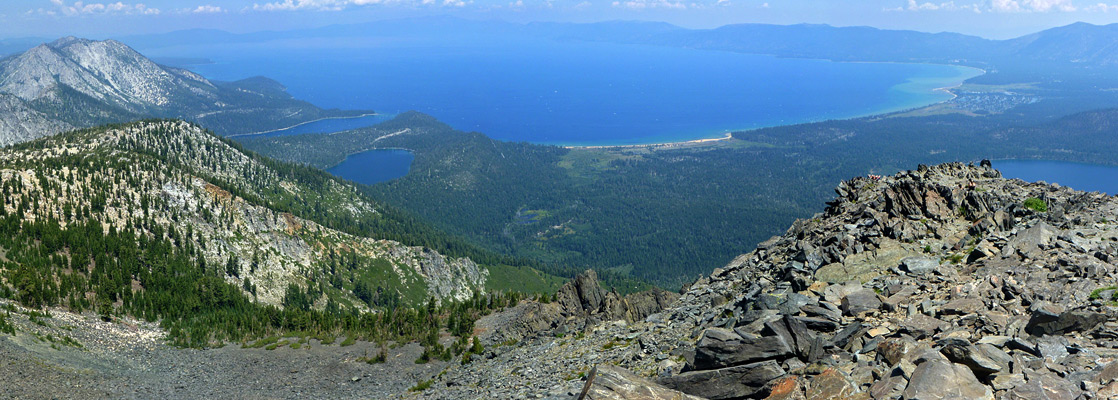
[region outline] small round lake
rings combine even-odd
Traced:
[[[414,157],[410,151],[397,149],[377,149],[349,155],[343,162],[327,170],[331,174],[345,179],[363,184],[371,185],[399,178],[407,174]]]
[[[1118,194],[1118,167],[1093,164],[1043,160],[1001,160],[992,162],[994,168],[1002,172],[1003,176],[1007,178],[1016,178],[1031,182],[1042,181],[1050,183],[1055,183],[1081,191],[1094,191],[1103,192],[1111,195]]]

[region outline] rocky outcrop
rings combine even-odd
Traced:
[[[656,288],[651,290],[622,296],[615,292],[604,290],[599,283],[596,271],[587,270],[562,286],[556,293],[556,301],[548,303],[524,302],[505,312],[484,317],[477,322],[482,332],[479,337],[486,343],[500,343],[519,340],[529,336],[545,334],[564,334],[568,332],[576,332],[603,322],[614,321],[634,322],[639,321],[669,306],[680,295]]]
[[[1118,222],[1118,199],[1097,193],[1085,193],[1054,185],[1007,180],[990,167],[954,163],[920,168],[884,178],[856,178],[841,184],[825,212],[793,224],[787,233],[761,243],[757,249],[687,286],[676,302],[638,322],[587,327],[585,339],[540,339],[470,369],[472,375],[530,354],[541,368],[564,354],[579,354],[579,359],[556,363],[564,368],[615,363],[666,387],[704,398],[841,399],[937,399],[1112,398],[1118,391],[1118,296]],[[575,392],[571,384],[553,380],[547,394]],[[1046,212],[1024,206],[1025,199],[1044,201]],[[620,343],[624,348],[603,351],[603,343]],[[539,370],[532,379],[547,380],[548,372]],[[505,377],[502,384],[518,385],[516,377]],[[449,391],[436,391],[441,397],[454,397]],[[562,350],[545,350],[562,343]]]
[[[622,296],[613,291],[606,291],[599,284],[596,272],[592,270],[587,270],[560,288],[556,295],[557,301],[561,311],[565,316],[578,318],[587,318],[592,322],[601,321],[624,320],[630,322],[638,321],[665,308],[678,298],[678,294],[665,291],[658,288],[643,292]]]

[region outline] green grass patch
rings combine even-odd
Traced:
[[[624,347],[628,346],[631,342],[625,341],[611,340],[602,346],[603,350],[610,350],[617,347]]]
[[[318,334],[314,337],[323,345],[328,345],[333,344],[336,340],[336,336],[333,334],[323,333]]]
[[[345,347],[349,346],[354,345],[356,341],[356,337],[351,335],[345,338],[340,344],[341,347]]]
[[[1109,286],[1105,287],[1096,289],[1090,293],[1089,298],[1091,300],[1097,300],[1101,299],[1102,292],[1112,290],[1116,290],[1111,296],[1111,300],[1118,301],[1118,286]]]
[[[1038,198],[1033,197],[1025,200],[1023,204],[1028,208],[1038,212],[1047,212],[1048,208],[1047,204],[1042,200]]]
[[[281,347],[285,346],[289,344],[289,341],[285,340],[274,343],[273,343],[265,347],[266,350],[274,350],[280,347]]]
[[[433,383],[433,379],[427,380],[418,382],[417,385],[407,389],[412,392],[420,392],[430,388]]]
[[[267,346],[275,343],[279,341],[279,336],[271,336],[263,338],[257,340],[251,344],[242,345],[242,348],[259,348]]]

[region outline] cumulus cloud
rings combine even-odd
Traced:
[[[335,11],[343,9],[348,1],[324,0],[285,0],[260,4],[254,3],[251,8],[260,11],[282,11],[305,10],[328,10]]]
[[[981,12],[982,8],[976,4],[957,4],[953,1],[941,2],[919,2],[915,0],[908,0],[907,6],[889,9],[891,11],[956,11],[960,10],[977,12]]]
[[[1007,13],[1041,12],[1073,12],[1081,10],[1070,0],[989,0],[979,3],[969,3],[959,4],[954,1],[940,2],[920,2],[916,0],[907,0],[906,5],[893,8],[886,8],[886,11],[971,11],[978,13],[984,12]],[[1097,8],[1097,6],[1090,6],[1082,10]]]
[[[424,5],[437,4],[437,0],[319,0],[284,0],[262,3],[255,3],[250,7],[246,7],[246,10],[265,11],[295,11],[299,10],[322,11],[340,11],[355,6],[362,6],[408,2],[417,2]],[[443,1],[442,4],[449,6],[464,6],[472,3],[472,1],[458,0],[453,0],[449,1]]]
[[[183,13],[204,14],[209,14],[224,13],[228,11],[219,6],[207,5],[202,5],[192,9],[188,8],[179,11]]]
[[[1084,7],[1083,10],[1089,12],[1102,12],[1106,13],[1111,12],[1118,12],[1118,5],[1112,5],[1105,3],[1099,3]]]
[[[75,16],[82,15],[116,14],[154,15],[162,13],[158,8],[151,8],[142,3],[125,3],[120,1],[113,3],[87,3],[83,1],[77,1],[72,3],[68,3],[63,0],[50,0],[55,8],[43,8],[29,11],[29,13],[36,13],[51,15]]]

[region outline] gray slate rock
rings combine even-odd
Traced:
[[[1008,391],[1002,399],[1011,400],[1032,400],[1036,399],[1057,400],[1074,400],[1078,398],[1082,392],[1075,384],[1065,379],[1062,379],[1050,373],[1034,372],[1031,371],[1026,373],[1027,384],[1018,385]]]
[[[1107,315],[1099,313],[1074,311],[1061,313],[1057,315],[1053,315],[1050,311],[1045,310],[1034,311],[1026,327],[1026,332],[1035,336],[1050,335],[1058,335],[1073,332],[1090,330],[1101,323],[1107,321]]]
[[[909,257],[901,260],[901,269],[910,273],[920,275],[934,271],[939,268],[940,264],[939,260],[927,257]]]
[[[767,383],[784,375],[783,369],[773,360],[713,370],[688,372],[668,377],[660,382],[665,386],[689,394],[714,400],[746,398],[762,392]]]
[[[589,375],[578,400],[703,400],[698,397],[685,394],[676,390],[669,389],[645,379],[622,368],[608,364],[596,366]]]
[[[842,298],[841,305],[844,315],[855,316],[871,311],[881,309],[882,303],[874,291],[867,289],[862,289],[850,293]]]
[[[962,344],[952,343],[944,346],[941,351],[947,358],[954,362],[968,366],[975,374],[983,375],[995,373],[1004,370],[1008,370],[1011,357],[990,345],[983,345],[975,346],[968,344]]]
[[[918,339],[931,336],[949,326],[949,324],[941,320],[922,314],[915,314],[904,321],[901,325],[902,329],[914,337]]]
[[[759,337],[741,336],[729,330],[721,328],[711,328],[706,330],[696,346],[695,363],[695,368],[699,370],[714,369],[789,356],[793,352],[791,347],[780,335],[775,335]]]
[[[990,388],[982,384],[968,367],[941,360],[930,360],[917,366],[910,381],[903,394],[903,399],[910,400],[963,399],[983,400],[994,400],[994,395]]]

